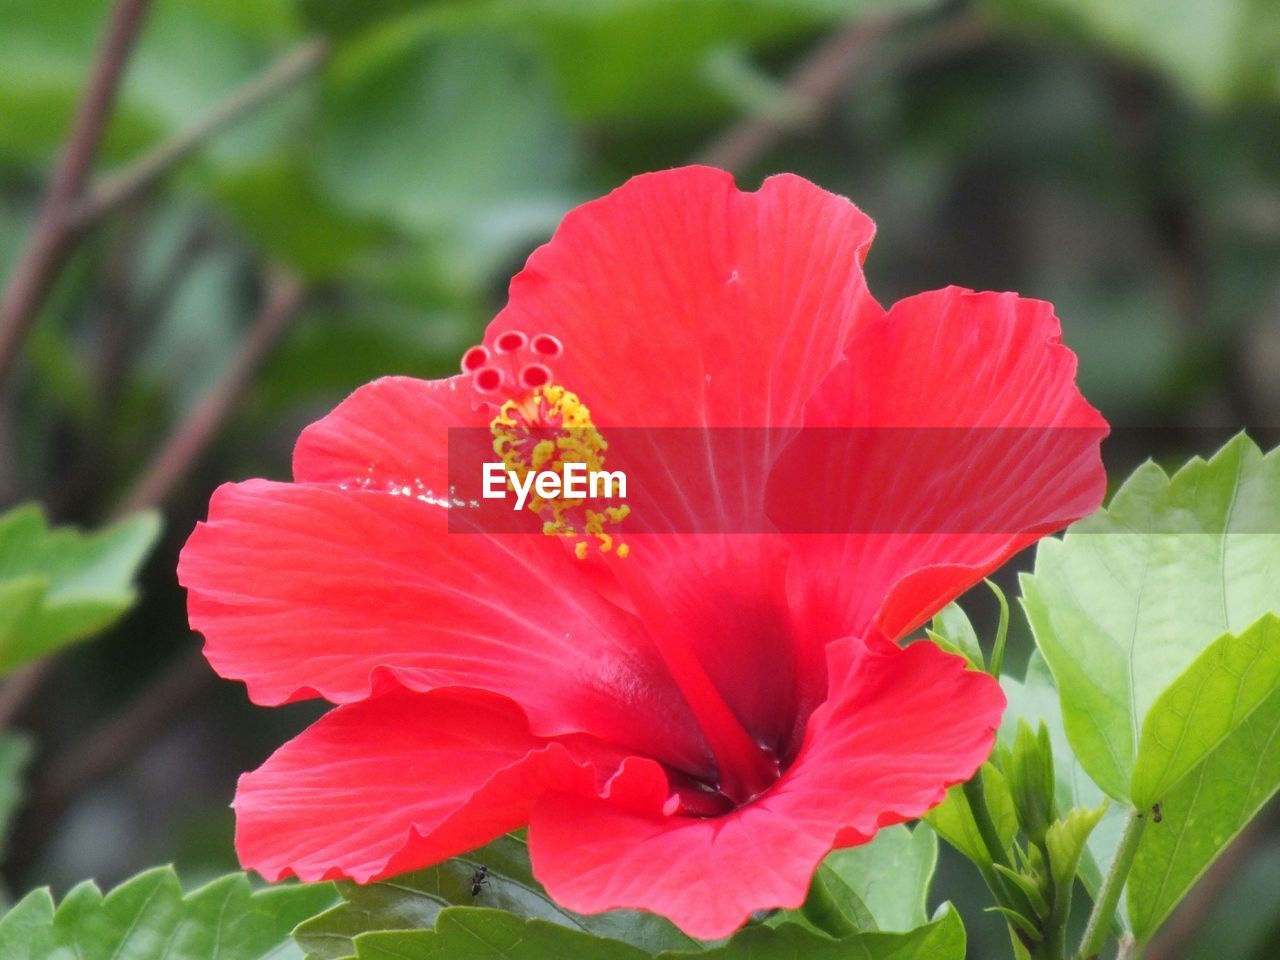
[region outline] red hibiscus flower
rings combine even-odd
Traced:
[[[738,192],[728,174],[703,167],[645,175],[572,212],[511,284],[509,302],[464,361],[465,374],[438,382],[389,377],[363,387],[299,438],[291,483],[252,480],[218,489],[178,568],[210,664],[266,706],[317,696],[339,705],[240,781],[235,803],[239,859],[269,879],[380,878],[457,855],[527,823],[534,873],[558,902],[583,913],[628,906],[656,911],[703,939],[727,935],[757,909],[798,906],[823,855],[928,811],[987,758],[1005,701],[996,683],[930,644],[897,642],[1028,543],[1096,509],[1105,488],[1098,447],[1106,425],[1074,388],[1075,363],[1048,303],[950,288],[905,299],[885,312],[869,294],[861,270],[874,226],[854,205],[794,176],[771,177],[756,193]],[[468,427],[514,444],[534,426],[566,434],[570,423],[607,442],[611,428],[809,428],[793,443],[758,442],[712,457],[697,495],[672,494],[628,518],[542,514],[561,536],[452,531],[447,455],[449,428]],[[681,515],[713,513],[723,523],[683,533]],[[772,534],[734,523],[759,510],[779,524]],[[836,439],[805,450],[809,435]]]

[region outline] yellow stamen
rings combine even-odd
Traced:
[[[588,409],[574,393],[557,384],[547,384],[519,401],[507,399],[490,425],[495,455],[500,457],[508,471],[523,484],[530,472],[552,471],[561,474],[563,491],[565,465],[569,463],[583,464],[588,474],[603,471],[608,444],[593,423]],[[623,559],[631,553],[627,544],[615,543],[615,535],[606,532],[606,527],[618,526],[630,513],[630,506],[607,507],[600,511],[586,507],[587,500],[560,495],[545,500],[535,494],[528,502],[528,508],[543,517],[542,533],[576,540],[573,547],[576,558],[585,559],[593,542],[601,553],[614,552]]]

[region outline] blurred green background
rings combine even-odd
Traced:
[[[10,892],[94,876],[109,884],[150,863],[174,860],[190,881],[234,866],[229,804],[236,777],[317,713],[310,705],[259,711],[199,663],[173,571],[177,552],[217,483],[253,476],[285,478],[296,433],[359,384],[384,374],[446,375],[503,301],[506,282],[569,207],[609,190],[634,173],[703,159],[733,168],[745,188],[785,169],[854,199],[880,226],[866,269],[880,301],[947,284],[1015,290],[1056,303],[1087,394],[1115,425],[1153,427],[1182,454],[1211,452],[1201,428],[1280,425],[1280,5],[1272,0],[993,0],[969,4],[892,0],[157,0],[144,23],[95,165],[97,184],[174,138],[199,147],[95,224],[65,263],[0,398],[0,507],[35,498],[60,522],[99,526],[125,503],[159,501],[166,529],[142,576],[143,600],[113,632],[61,655],[19,701],[15,724],[36,734],[32,797],[8,846],[4,877]],[[27,240],[108,16],[105,0],[0,0],[0,276],[8,276]],[[1274,809],[1150,952],[1151,957],[1280,957],[1280,837]],[[1005,949],[1001,924],[982,922],[976,872],[948,861],[935,890],[963,897],[977,958]],[[245,86],[283,60],[292,82],[269,73],[261,105],[244,103]],[[226,102],[235,121],[209,138],[189,131]]]

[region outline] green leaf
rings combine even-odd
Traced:
[[[616,940],[601,939],[546,921],[520,918],[502,911],[453,907],[440,912],[435,930],[389,931],[364,934],[355,939],[358,960],[578,960],[643,960],[651,954]],[[723,945],[699,953],[663,952],[658,960],[676,960],[694,955],[702,960],[841,960],[964,960],[966,936],[958,915],[950,908],[938,919],[909,933],[863,933],[836,940],[791,923],[775,929],[761,926],[745,928]]]
[[[84,534],[69,528],[51,529],[40,506],[31,503],[0,515],[0,674],[108,627],[131,606],[137,596],[132,582],[137,570],[161,530],[158,514],[145,513],[130,517],[94,534]]]
[[[1030,941],[1039,942],[1043,939],[1043,935],[1033,921],[1024,915],[1013,909],[1001,906],[992,906],[985,908],[987,912],[997,913],[1005,917],[1011,926],[1011,930],[1015,928]]]
[[[1061,540],[1043,540],[1038,548],[1034,576],[1023,577],[1023,601],[1039,647],[1052,670],[1060,695],[1067,735],[1083,767],[1110,796],[1128,803],[1143,720],[1158,698],[1218,636],[1243,631],[1265,613],[1280,608],[1280,536],[1280,452],[1264,456],[1248,438],[1240,434],[1208,462],[1195,458],[1171,478],[1153,464],[1144,465],[1120,488],[1108,508],[1073,526]]]
[[[1001,676],[1010,620],[1010,607],[1004,592],[994,580],[988,579],[983,582],[991,590],[997,601],[999,609],[999,618],[995,637],[992,646],[991,664],[990,672],[998,681]]]
[[[819,865],[812,878],[809,891],[804,903],[798,911],[787,911],[771,917],[767,923],[775,927],[790,923],[798,923],[813,930],[840,937],[859,931],[868,931],[877,929],[873,916],[852,885],[824,863]]]
[[[1034,912],[1035,916],[1040,919],[1047,918],[1050,914],[1050,909],[1045,897],[1033,875],[1024,874],[1000,864],[993,864],[993,869],[1021,892]]]
[[[1049,871],[1053,879],[1054,899],[1052,914],[1052,925],[1060,927],[1066,925],[1070,912],[1070,903],[1076,876],[1090,835],[1101,819],[1107,808],[1105,800],[1102,805],[1091,810],[1080,807],[1071,810],[1064,820],[1055,821],[1045,832],[1045,845],[1049,858]]]
[[[331,884],[280,886],[254,892],[244,874],[227,875],[183,896],[177,876],[169,866],[146,871],[120,885],[105,896],[91,881],[76,886],[57,907],[47,888],[31,892],[0,920],[0,956],[8,960],[47,960],[64,957],[79,960],[281,960],[300,955],[288,936],[292,926],[334,901]]]
[[[337,210],[312,181],[311,172],[294,159],[277,158],[261,164],[232,171],[214,178],[212,185],[214,195],[249,238],[275,259],[292,267],[307,278],[316,279],[329,277],[341,270],[379,238],[381,231],[370,223],[350,217]]]
[[[423,310],[396,309],[385,302],[354,298],[336,309],[321,305],[309,308],[304,319],[264,365],[260,383],[254,393],[253,415],[264,420],[289,414],[303,405],[317,406],[327,401],[336,402],[361,385],[382,376],[397,374],[424,377],[449,375],[456,365],[456,359],[474,334],[474,328],[459,317],[442,312],[432,315],[423,323]]]
[[[515,835],[502,838],[464,858],[455,858],[431,868],[363,886],[343,881],[337,885],[344,902],[299,926],[294,937],[313,960],[336,960],[355,955],[354,937],[367,931],[430,930],[445,907],[456,905],[497,908],[521,918],[546,922],[596,936],[612,938],[651,953],[666,949],[697,949],[700,944],[660,917],[637,911],[617,911],[587,916],[572,913],[555,904],[532,877],[526,841]],[[488,869],[488,883],[472,896],[472,877],[482,862]]]
[[[1269,613],[1242,634],[1220,637],[1155,701],[1143,725],[1132,789],[1134,805],[1142,809],[1160,802],[1174,784],[1226,742],[1256,715],[1258,724],[1280,732],[1280,617]]]
[[[637,948],[618,941],[594,937],[589,934],[545,921],[524,919],[500,910],[452,907],[440,912],[434,930],[392,931],[365,934],[356,938],[356,956],[361,960],[544,960],[580,957],[592,960],[649,960],[650,955]]]
[[[909,932],[867,932],[836,940],[820,936],[793,925],[772,929],[765,927],[750,927],[738,933],[722,946],[715,947],[697,955],[700,960],[793,960],[799,956],[808,960],[964,960],[966,939],[964,928],[959,916],[948,903],[936,919]],[[660,960],[674,960],[688,953],[663,953]]]
[[[595,121],[606,119],[646,122],[723,115],[736,97],[718,89],[716,63],[726,49],[759,49],[819,36],[823,29],[854,16],[890,10],[914,11],[935,5],[933,0],[705,0],[692,4],[684,0],[479,0],[426,4],[401,17],[387,18],[360,34],[342,59],[368,62],[392,55],[433,35],[480,29],[529,41],[554,78],[557,98],[575,119]],[[380,5],[389,6],[394,0],[380,0]]]
[[[1155,67],[1205,102],[1219,106],[1232,100],[1280,96],[1280,72],[1274,67],[1280,52],[1280,7],[1268,0],[1216,0],[1211,4],[1193,0],[1169,0],[1159,5],[1108,0],[986,0],[991,11],[1017,19],[1036,18],[1102,42],[1125,55]]]
[[[1161,821],[1147,824],[1127,884],[1128,913],[1136,937],[1147,940],[1217,857],[1280,788],[1280,687],[1276,686],[1277,620],[1270,616],[1240,636],[1226,636],[1212,646],[1154,707],[1144,730],[1144,749],[1155,740],[1150,757],[1140,757],[1143,789],[1175,778],[1198,754],[1206,757],[1160,793]]]
[[[944,647],[959,653],[967,659],[973,667],[980,671],[985,670],[985,659],[976,632],[964,610],[957,603],[951,602],[934,616],[931,627],[927,632],[930,638]]]
[[[924,819],[940,836],[976,864],[985,865],[991,861],[961,785],[957,785],[949,790],[943,803],[927,814]],[[989,763],[982,768],[983,781],[988,807],[1002,843],[1007,847],[1012,843],[1018,828],[1017,817],[1009,787],[1004,777],[996,767]]]
[[[840,877],[867,908],[878,929],[888,931],[909,931],[925,923],[928,893],[937,861],[937,840],[934,831],[918,827],[913,830],[901,825],[880,830],[870,843],[832,852],[823,864]]]
[[[40,160],[51,154],[64,136],[109,5],[103,0],[9,0],[0,6],[0,35],[5,38],[4,56],[0,58],[0,115],[6,118],[0,126],[0,156]],[[134,127],[129,138],[135,143],[141,138],[135,128],[146,123],[122,103],[117,128]]]
[[[422,0],[363,0],[358,4],[345,0],[300,0],[299,9],[303,20],[310,26],[336,37],[341,37],[356,33],[392,16],[405,13],[420,4]]]
[[[380,218],[413,233],[432,233],[447,229],[482,228],[483,222],[519,208],[544,207],[557,198],[556,216],[571,205],[571,176],[576,164],[574,137],[560,113],[544,64],[522,41],[499,34],[461,29],[440,36],[433,32],[370,54],[358,48],[339,58],[326,85],[321,127],[309,155],[321,191],[355,215]]]
[[[754,927],[739,933],[722,947],[709,948],[655,915],[637,911],[615,911],[585,917],[556,906],[531,877],[526,843],[517,836],[505,837],[464,859],[454,859],[436,867],[362,887],[345,882],[337,884],[345,902],[297,927],[295,938],[313,960],[336,960],[352,956],[382,958],[426,957],[471,958],[614,957],[708,955],[721,958],[826,957],[913,958],[963,956],[964,929],[953,912],[925,925],[924,896],[936,856],[936,843],[928,832],[897,827],[881,832],[871,844],[839,853],[826,875],[877,905],[887,924],[909,928],[909,933],[861,933],[838,941],[793,921],[789,912],[776,927]],[[475,870],[482,862],[488,869],[488,882],[474,898],[470,891]]]
[[[1092,810],[1078,807],[1069,812],[1064,820],[1055,821],[1046,832],[1045,844],[1050,856],[1050,869],[1057,889],[1069,889],[1075,877],[1079,860],[1083,853],[1089,835],[1100,820],[1107,806],[1105,802]]]

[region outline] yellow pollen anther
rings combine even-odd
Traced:
[[[589,410],[573,392],[553,383],[535,389],[519,401],[511,399],[505,401],[490,425],[494,451],[508,470],[523,484],[530,472],[552,471],[560,474],[563,482],[565,464],[582,464],[589,475],[603,471],[608,445],[592,422]],[[587,506],[589,500],[561,495],[545,499],[535,494],[529,500],[527,507],[543,518],[542,533],[574,540],[573,550],[577,558],[585,560],[593,543],[601,553],[614,552],[623,559],[630,554],[629,546],[624,543],[615,544],[615,535],[606,531],[606,527],[616,527],[630,514],[630,507],[625,505],[597,510]]]

